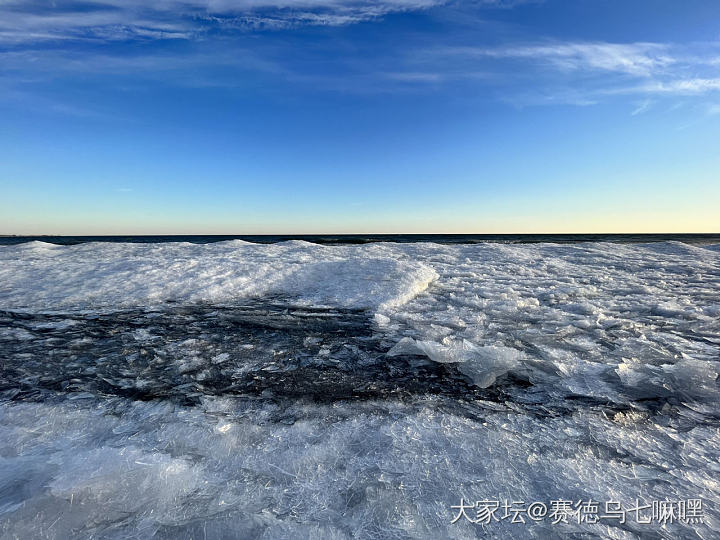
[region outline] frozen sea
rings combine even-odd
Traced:
[[[462,237],[82,238],[0,238],[0,532],[0,538],[393,538],[720,538],[720,236],[617,236]]]

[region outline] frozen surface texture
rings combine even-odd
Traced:
[[[240,299],[276,295],[288,295],[297,303],[325,305],[352,308],[396,307],[426,288],[437,276],[431,267],[408,257],[398,257],[393,253],[327,247],[300,241],[293,241],[270,245],[257,245],[238,240],[213,244],[144,244],[90,243],[71,246],[58,246],[37,241],[0,250],[2,288],[0,292],[0,304],[3,308],[36,310],[94,309],[115,310],[131,307],[161,306],[167,303],[232,303]]]
[[[0,538],[546,538],[561,535],[576,538],[717,538],[720,534],[720,249],[671,242],[651,244],[502,245],[370,244],[359,246],[322,246],[296,241],[267,245],[232,241],[206,245],[85,243],[71,247],[32,242],[0,249]],[[459,501],[621,501],[626,508],[651,501],[703,500],[702,522],[640,523],[635,519],[569,523],[492,521],[486,525],[454,519]]]

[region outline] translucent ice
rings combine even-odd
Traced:
[[[457,363],[459,371],[466,375],[479,387],[484,388],[493,384],[498,377],[519,366],[521,354],[515,349],[494,345],[482,347],[477,347],[465,339],[460,343],[441,344],[429,341],[416,341],[409,338],[404,338],[388,352],[388,356],[395,356],[403,354],[411,354],[425,355],[435,362],[444,363]]]

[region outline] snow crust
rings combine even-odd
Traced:
[[[227,303],[251,297],[282,295],[304,304],[314,304],[355,309],[376,309],[401,305],[426,288],[437,276],[432,268],[419,262],[390,256],[377,256],[373,251],[352,253],[346,249],[334,249],[300,241],[269,245],[260,245],[237,240],[220,243],[199,245],[187,243],[154,244],[89,243],[72,246],[59,246],[38,242],[0,248],[0,306],[7,309],[58,311],[72,309],[114,310],[173,303]]]

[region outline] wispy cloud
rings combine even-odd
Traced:
[[[679,79],[664,81],[656,81],[628,89],[628,91],[632,91],[644,93],[671,94],[680,95],[690,95],[703,94],[712,91],[720,90],[720,77],[716,78],[699,78]]]
[[[565,71],[592,70],[623,73],[636,76],[648,76],[675,63],[675,59],[669,54],[667,45],[655,43],[631,43],[627,44],[596,42],[570,42],[564,43],[542,44],[493,48],[473,48],[457,51],[463,53],[498,58],[523,59],[527,61]]]
[[[717,61],[720,43],[700,43],[681,45],[670,43],[635,42],[629,43],[594,42],[574,42],[570,41],[504,45],[492,47],[476,46],[440,46],[426,52],[425,61],[440,66],[449,66],[456,71],[463,65],[469,70],[484,69],[487,73],[493,69],[488,63],[496,61],[497,86],[505,86],[504,100],[518,104],[564,103],[584,105],[600,101],[614,95],[644,95],[649,96],[633,111],[634,115],[646,112],[652,103],[651,96],[669,95],[684,96],[702,95],[720,90],[720,65]]]
[[[225,29],[284,28],[296,25],[345,25],[375,19],[391,13],[421,10],[445,3],[447,0],[250,0],[161,0],[153,2],[134,0],[98,0],[92,3],[76,1],[49,2],[36,0],[11,0],[0,2],[0,42],[13,43],[54,40],[186,39]]]
[[[636,116],[644,113],[648,111],[651,107],[653,103],[651,100],[647,99],[641,103],[631,112],[631,116]]]

